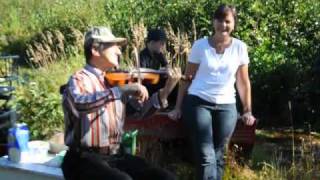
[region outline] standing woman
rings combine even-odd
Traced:
[[[200,39],[194,42],[188,61],[185,73],[186,77],[193,77],[192,82],[183,81],[180,87],[175,109],[169,113],[169,117],[173,119],[178,119],[182,114],[182,120],[188,131],[193,147],[196,159],[197,175],[197,180],[222,180],[224,165],[223,159],[225,146],[233,132],[237,121],[237,116],[235,92],[235,82],[242,103],[243,111],[242,118],[246,125],[251,125],[256,121],[252,114],[251,99],[251,87],[248,72],[248,67],[249,59],[246,44],[240,40],[230,36],[235,28],[237,17],[235,7],[228,5],[220,5],[214,13],[212,21],[213,23],[214,33],[211,37]]]

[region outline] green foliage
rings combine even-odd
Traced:
[[[187,31],[191,29],[192,23],[192,19],[196,19],[199,26],[200,27],[199,31],[207,33],[210,25],[210,16],[207,15],[211,13],[211,7],[218,3],[212,1],[210,2],[203,0],[186,0],[188,1],[176,0],[159,1],[149,0],[135,0],[125,1],[111,0],[106,3],[105,8],[106,17],[108,17],[111,27],[118,33],[129,36],[130,34],[130,24],[140,22],[141,20],[149,27],[165,26],[169,22],[174,25],[175,29],[179,28]]]
[[[8,53],[16,53],[22,54],[25,47],[25,43],[33,37],[34,35],[47,29],[51,30],[54,29],[58,29],[62,30],[66,27],[73,27],[77,29],[82,30],[91,25],[106,25],[107,20],[104,15],[103,5],[106,0],[79,0],[75,1],[65,0],[14,0],[8,1],[0,0],[0,51],[4,51]],[[17,52],[17,47],[19,47],[19,51]]]
[[[233,36],[240,38],[249,45],[249,53],[251,61],[250,68],[253,90],[254,109],[256,114],[260,117],[271,118],[277,121],[281,119],[284,124],[288,125],[288,100],[295,101],[296,96],[310,87],[312,83],[305,83],[312,79],[310,71],[314,62],[320,51],[320,2],[316,0],[305,1],[301,0],[293,1],[257,0],[208,1],[203,0],[197,1],[191,0],[185,1],[179,0],[157,1],[149,0],[123,1],[111,0],[105,4],[106,15],[110,20],[110,24],[117,33],[130,37],[130,22],[136,23],[143,20],[148,27],[157,26],[165,26],[167,22],[170,22],[175,30],[179,29],[187,32],[192,37],[191,31],[192,19],[195,20],[198,38],[212,33],[211,16],[216,7],[222,2],[231,3],[237,7],[238,13],[237,29]],[[306,102],[311,107],[300,113],[305,114],[311,114],[311,108],[317,105],[312,102]],[[300,124],[306,120],[295,116],[294,119]],[[315,122],[319,113],[313,113],[310,117]],[[264,123],[264,118],[259,122]],[[309,98],[303,98],[307,101]]]
[[[245,21],[246,25],[242,27],[247,29],[239,30],[239,37],[249,43],[250,47],[250,56],[252,60],[251,73],[254,90],[254,100],[263,116],[269,114],[280,117],[283,120],[288,120],[288,108],[287,104],[288,100],[294,100],[295,96],[303,91],[308,84],[306,83],[311,79],[310,70],[314,61],[318,55],[320,49],[318,33],[320,29],[318,23],[320,16],[320,5],[319,1],[266,1],[261,3],[256,2],[243,8],[249,9],[247,13],[254,19],[251,21]],[[307,119],[294,119],[297,121],[304,121]],[[246,32],[254,32],[247,36]],[[303,112],[305,115],[309,112]],[[251,29],[246,28],[251,26]]]
[[[69,59],[71,63],[66,64],[66,62],[62,61],[58,63],[52,64],[47,67],[43,67],[38,69],[21,69],[22,78],[19,81],[21,82],[17,85],[16,100],[16,104],[20,118],[19,121],[27,123],[30,128],[32,137],[34,139],[40,139],[47,138],[57,131],[63,131],[63,115],[61,105],[61,97],[59,93],[59,87],[67,82],[68,78],[71,74],[73,72],[83,66],[84,61],[82,57],[76,56]]]
[[[27,88],[20,93],[22,94],[17,94],[18,97],[17,100],[19,111],[20,116],[21,114],[20,120],[28,124],[31,130],[31,137],[38,139],[42,139],[46,137],[50,137],[53,133],[53,132],[58,131],[62,129],[63,119],[63,115],[61,109],[60,111],[60,106],[61,102],[59,94],[55,93],[48,93],[36,83],[34,81],[33,83],[25,84],[23,88]]]

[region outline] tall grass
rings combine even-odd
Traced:
[[[65,0],[14,0],[8,1],[0,0],[0,13],[2,29],[1,31],[6,34],[7,33],[18,35],[20,34],[15,32],[19,31],[25,35],[30,35],[27,33],[34,32],[38,32],[45,28],[64,26],[70,25],[76,27],[83,27],[89,24],[106,24],[107,20],[104,15],[104,4],[107,0],[79,0],[75,1]]]
[[[46,29],[53,29],[69,27],[74,27],[81,30],[92,25],[108,25],[108,20],[105,16],[104,3],[105,5],[106,0],[79,0],[75,1],[65,0],[9,0],[11,1],[0,0],[0,51],[14,51],[15,53],[23,51],[25,43],[32,38],[34,34],[41,32]],[[17,51],[17,47],[9,47],[14,45],[21,46]]]
[[[224,180],[234,179],[233,180],[251,179],[254,180],[305,180],[320,179],[320,163],[319,159],[320,141],[319,137],[315,135],[295,132],[295,145],[292,147],[292,131],[269,131],[257,130],[257,141],[252,153],[252,158],[248,166],[242,166],[238,165],[233,158],[229,156]],[[293,156],[292,151],[296,151]]]

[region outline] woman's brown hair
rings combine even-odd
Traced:
[[[234,18],[235,25],[236,27],[237,21],[237,12],[235,7],[231,5],[221,4],[221,6],[220,4],[214,13],[212,17],[214,21],[215,20],[219,20],[219,21],[224,19],[228,14],[230,11]]]

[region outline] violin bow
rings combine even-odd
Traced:
[[[142,78],[140,68],[140,62],[138,50],[134,45],[133,50],[135,56],[136,64],[136,65],[138,77],[138,83],[141,84],[142,84]]]

